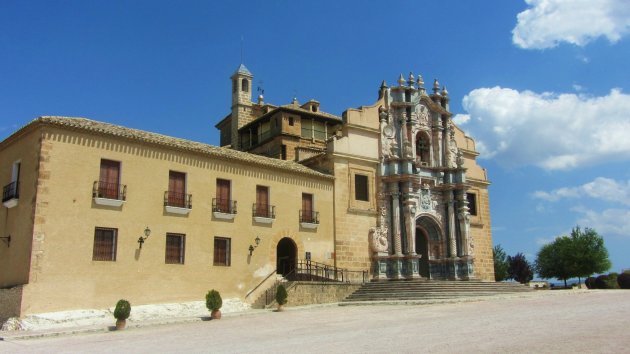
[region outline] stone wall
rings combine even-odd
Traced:
[[[314,304],[319,304],[340,302],[355,291],[361,287],[361,284],[333,283],[325,282],[295,282],[288,286],[287,290],[288,294],[288,303],[284,306],[298,306]]]
[[[4,289],[0,289],[0,325],[7,319],[13,317],[18,317],[22,314],[20,313],[22,294],[23,286],[19,285],[11,288]]]
[[[488,281],[494,281],[494,266],[492,248],[493,248],[492,239],[490,213],[488,190],[485,188],[478,189],[478,217],[471,220],[471,229],[474,245],[475,269],[475,276],[481,280]]]

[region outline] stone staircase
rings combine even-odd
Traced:
[[[516,283],[504,283],[473,281],[451,281],[429,280],[412,280],[410,281],[381,281],[367,283],[342,301],[342,305],[347,304],[358,304],[370,302],[394,302],[417,301],[454,300],[466,298],[474,298],[488,296],[529,293],[536,291],[527,286]]]

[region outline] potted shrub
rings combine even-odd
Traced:
[[[211,313],[211,319],[221,319],[221,313],[220,309],[222,306],[222,299],[219,292],[213,289],[206,294],[206,306]]]
[[[284,306],[287,302],[288,295],[285,287],[282,284],[277,287],[276,295],[275,298],[278,305],[277,310],[278,311],[282,311],[283,309],[283,304]]]
[[[131,309],[130,304],[127,300],[122,299],[117,302],[114,312],[114,316],[116,319],[116,330],[121,330],[125,328],[126,324],[126,319],[129,317]]]

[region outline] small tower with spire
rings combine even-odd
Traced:
[[[252,90],[253,76],[249,70],[241,63],[238,68],[231,77],[232,85],[231,130],[231,145],[233,149],[240,149],[238,135],[238,129],[253,120],[252,103],[251,99],[252,95]]]

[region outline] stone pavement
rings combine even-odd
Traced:
[[[288,309],[285,313],[274,313],[268,310],[253,310],[226,315],[219,321],[204,321],[200,318],[178,318],[161,321],[138,323],[123,332],[109,332],[107,328],[82,328],[64,331],[60,337],[58,332],[11,334],[1,333],[0,353],[44,353],[57,352],[80,353],[132,352],[136,353],[163,352],[280,352],[342,352],[347,353],[370,352],[538,352],[609,352],[619,353],[630,352],[630,338],[626,335],[630,324],[630,292],[621,290],[601,291],[545,291],[526,296],[487,298],[481,301],[439,303],[422,306],[397,305],[347,306],[308,306]],[[70,333],[84,333],[80,335],[65,336]],[[45,338],[33,339],[34,335]]]

